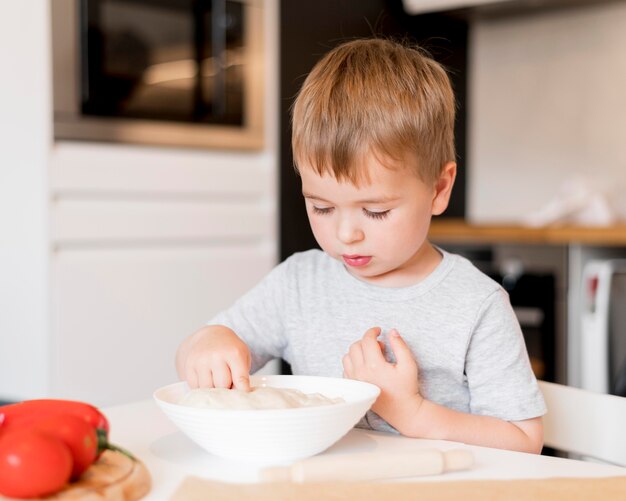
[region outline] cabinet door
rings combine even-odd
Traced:
[[[275,264],[275,246],[267,243],[254,243],[162,245],[158,246],[75,247],[58,249],[53,255],[52,281],[55,285],[52,302],[53,328],[52,392],[55,396],[86,400],[102,406],[149,398],[157,387],[177,381],[174,363],[176,349],[181,341],[260,280]]]

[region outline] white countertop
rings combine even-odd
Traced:
[[[206,452],[179,431],[160,410],[152,399],[103,409],[111,424],[110,442],[129,450],[143,461],[151,473],[153,484],[150,494],[143,499],[147,501],[168,499],[186,476],[191,475],[219,481],[245,483],[258,481],[259,466],[215,457]],[[425,481],[567,477],[626,476],[626,468],[603,464],[527,454],[473,446],[452,442],[415,439],[375,432],[354,429],[323,454],[340,454],[350,452],[376,452],[411,451],[430,448],[449,449],[467,449],[473,452],[476,463],[472,470],[412,479]]]

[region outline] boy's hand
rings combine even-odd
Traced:
[[[224,326],[213,325],[205,327],[188,338],[179,349],[177,364],[180,377],[186,380],[191,388],[234,388],[250,391],[249,375],[251,364],[251,356],[247,345],[230,329]]]
[[[372,410],[388,421],[387,416],[397,408],[403,407],[409,402],[422,399],[419,392],[418,367],[411,351],[395,329],[391,330],[389,336],[390,345],[396,360],[395,364],[385,361],[383,344],[376,339],[382,331],[378,326],[368,330],[362,339],[352,344],[347,355],[342,358],[345,377],[375,384],[381,389],[381,393],[375,404],[372,406]]]

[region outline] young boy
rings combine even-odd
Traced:
[[[321,249],[292,255],[232,306],[182,343],[177,354],[177,373],[193,387],[219,387],[249,389],[249,374],[277,356],[286,359],[295,374],[347,377],[379,385],[382,393],[360,425],[376,430],[395,431],[407,436],[458,441],[472,444],[537,453],[542,449],[545,405],[530,366],[521,331],[504,290],[465,259],[436,248],[426,240],[431,217],[442,213],[447,207],[456,172],[453,132],[455,103],[446,71],[419,51],[384,39],[350,41],[332,50],[315,66],[303,85],[293,108],[293,149],[311,228]]]

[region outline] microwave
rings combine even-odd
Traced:
[[[52,51],[54,126],[54,139],[98,141],[207,148],[255,150],[263,148],[264,59],[263,0],[50,0],[52,27]]]

